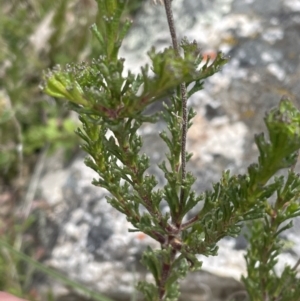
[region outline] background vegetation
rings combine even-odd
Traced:
[[[68,112],[62,102],[57,102],[40,91],[40,85],[44,71],[57,65],[81,61],[88,57],[97,57],[96,41],[92,40],[89,27],[95,21],[97,9],[95,0],[60,0],[56,1],[46,0],[14,0],[10,1],[0,0],[0,156],[0,238],[19,251],[24,252],[38,260],[42,256],[35,247],[35,241],[28,231],[34,220],[30,210],[34,195],[34,180],[38,175],[39,163],[46,155],[50,155],[58,149],[65,154],[66,162],[78,151],[78,139],[74,132],[78,120]],[[33,272],[24,262],[0,245],[0,290],[5,290],[21,296],[33,299],[39,296],[30,288]],[[137,0],[131,0],[127,15],[134,17],[143,2]]]

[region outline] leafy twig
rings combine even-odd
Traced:
[[[181,148],[181,179],[183,185],[186,177],[186,150],[187,130],[188,126],[187,113],[187,92],[186,85],[184,82],[180,84],[180,92],[182,100],[182,125]],[[180,54],[176,31],[171,4],[171,0],[164,0],[166,14],[172,41],[173,48],[177,56],[180,56]],[[185,189],[182,184],[180,194],[180,206],[182,207],[185,194]]]

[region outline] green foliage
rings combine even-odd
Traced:
[[[0,221],[0,229],[3,234],[1,235],[0,246],[0,290],[3,291],[4,290],[18,296],[22,296],[28,298],[28,300],[34,300],[33,296],[29,293],[25,293],[25,288],[28,288],[30,282],[32,269],[25,263],[18,258],[13,255],[7,248],[3,247],[1,240],[6,241],[7,244],[15,245],[15,248],[19,249],[22,242],[20,238],[32,224],[34,220],[31,216],[25,222],[21,223],[17,220],[13,220],[5,219],[2,221]],[[28,249],[28,242],[23,247],[24,249]]]
[[[75,149],[78,139],[70,128],[77,126],[73,119],[69,119],[69,114],[62,104],[51,100],[41,93],[38,87],[44,70],[60,63],[64,64],[69,60],[78,61],[84,57],[86,53],[94,53],[94,48],[93,44],[87,48],[90,38],[87,34],[90,20],[96,18],[89,1],[85,3],[74,0],[44,1],[0,1],[0,43],[1,47],[0,60],[0,169],[1,176],[0,184],[11,186],[14,179],[19,172],[21,164],[27,170],[32,168],[30,163],[35,161],[35,154],[47,144],[52,151],[62,147],[67,150]],[[22,152],[23,159],[20,163],[20,152]],[[72,22],[72,18],[81,22]]]
[[[294,267],[286,266],[280,276],[275,271],[278,256],[283,250],[284,244],[278,234],[292,227],[292,218],[300,216],[300,208],[299,204],[300,190],[300,180],[299,176],[290,170],[286,179],[282,176],[275,178],[273,193],[276,194],[276,200],[274,204],[267,204],[267,209],[263,219],[255,221],[251,228],[250,247],[245,257],[247,264],[248,272],[248,276],[243,279],[251,300],[255,301],[264,300],[281,300],[290,301],[299,299],[300,289],[300,283],[296,269],[300,262],[297,263]]]
[[[287,291],[286,284],[295,282],[295,270],[287,267],[282,276],[286,282],[280,282],[272,271],[281,248],[278,234],[290,226],[279,226],[287,220],[299,215],[299,176],[290,171],[288,177],[273,178],[279,170],[292,167],[296,163],[300,142],[300,113],[288,99],[282,99],[279,105],[267,114],[265,119],[269,140],[262,133],[255,138],[259,153],[258,163],[252,164],[245,175],[232,175],[225,170],[220,181],[213,185],[213,190],[198,195],[191,189],[195,179],[191,173],[183,173],[182,153],[187,162],[192,156],[184,151],[184,127],[190,128],[195,112],[190,109],[185,120],[181,85],[191,86],[188,97],[203,88],[203,80],[219,71],[226,61],[220,52],[213,62],[204,62],[196,42],[189,42],[184,38],[180,44],[181,57],[176,49],[168,48],[161,52],[151,49],[148,54],[152,64],[141,67],[141,72],[135,75],[130,72],[124,76],[124,60],[118,57],[118,51],[131,23],[121,19],[125,1],[107,0],[98,0],[99,12],[97,23],[90,28],[100,45],[100,57],[91,61],[54,69],[45,75],[44,91],[54,97],[68,99],[70,108],[78,112],[82,127],[76,132],[84,142],[82,148],[90,155],[84,163],[98,173],[99,178],[92,181],[94,185],[105,188],[112,194],[106,199],[115,208],[125,214],[134,227],[131,231],[142,231],[162,244],[159,250],[148,248],[141,260],[153,275],[154,283],[140,282],[138,286],[148,301],[170,300],[177,300],[179,295],[178,280],[186,275],[189,270],[197,270],[202,266],[196,255],[217,255],[217,242],[226,236],[237,236],[246,221],[255,220],[250,241],[251,247],[246,258],[250,275],[244,279],[251,300],[265,301],[267,296],[274,298],[280,295],[283,300],[294,300],[299,292],[298,286],[293,284],[291,290]],[[161,114],[168,128],[159,135],[169,149],[165,160],[159,166],[165,175],[166,183],[162,189],[156,189],[158,180],[147,172],[150,165],[150,159],[140,152],[143,143],[138,131],[144,122],[156,122],[156,115],[144,115],[147,106],[167,96],[172,102]],[[202,209],[190,220],[183,222],[184,217],[201,201]],[[168,204],[169,212],[163,213],[159,207],[163,199]],[[269,200],[276,192],[277,198],[275,205],[270,205]]]

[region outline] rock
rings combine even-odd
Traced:
[[[241,299],[235,298],[239,296],[245,297],[245,291],[241,283],[229,277],[220,277],[211,273],[204,271],[197,272],[191,273],[181,282],[181,291],[182,293],[178,301],[214,301],[231,300],[231,298],[236,301],[241,300],[245,300],[245,298]]]

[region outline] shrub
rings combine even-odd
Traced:
[[[300,179],[292,168],[296,163],[300,146],[300,113],[287,98],[282,99],[277,107],[271,110],[265,117],[268,134],[268,139],[261,133],[254,138],[259,151],[258,163],[250,165],[245,175],[231,175],[229,171],[224,171],[220,181],[214,184],[212,190],[198,195],[191,189],[196,178],[185,168],[192,155],[186,151],[186,136],[195,114],[194,109],[187,109],[187,101],[191,95],[203,88],[203,81],[220,70],[227,60],[220,52],[213,61],[203,59],[197,43],[184,39],[178,44],[171,7],[171,0],[164,1],[173,46],[158,53],[153,47],[148,54],[152,64],[143,67],[138,75],[124,72],[124,60],[117,55],[131,22],[122,20],[122,13],[126,6],[126,1],[108,0],[98,0],[98,22],[90,28],[99,44],[98,58],[79,64],[70,64],[63,68],[59,67],[48,72],[45,77],[44,91],[54,97],[67,99],[70,108],[78,113],[82,126],[76,132],[84,142],[82,146],[89,156],[84,163],[98,173],[99,178],[93,180],[93,184],[107,189],[112,195],[106,199],[115,208],[126,215],[133,227],[130,231],[142,231],[160,243],[161,249],[154,250],[149,247],[144,253],[142,262],[153,275],[154,283],[141,282],[137,285],[148,301],[177,300],[179,295],[178,280],[191,271],[201,268],[201,263],[197,258],[198,253],[208,256],[217,255],[217,242],[226,236],[236,236],[247,221],[256,220],[251,227],[250,245],[246,258],[248,274],[243,280],[250,300],[297,300],[300,292],[299,281],[296,277],[296,267],[286,267],[281,276],[275,274],[274,268],[278,254],[282,251],[279,234],[291,226],[291,219],[300,215],[299,199]],[[150,165],[148,156],[140,153],[142,139],[137,132],[144,122],[156,122],[158,114],[146,115],[144,109],[164,97],[170,98],[170,104],[164,106],[165,110],[158,112],[166,123],[167,129],[159,134],[169,149],[165,160],[159,166],[165,175],[166,183],[162,189],[155,188],[158,182],[154,175],[146,173]],[[200,202],[203,208],[189,220],[184,219],[189,211]],[[169,210],[166,214],[159,209],[163,200],[167,202]],[[288,176],[275,176],[281,169],[289,169]],[[272,203],[267,201],[272,197],[276,200]]]

